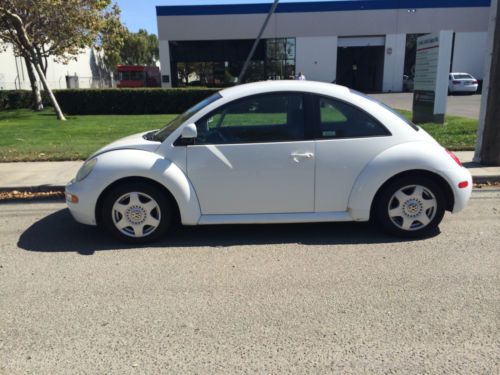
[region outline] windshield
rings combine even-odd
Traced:
[[[472,79],[473,77],[468,74],[453,74],[453,78],[456,79]]]
[[[407,124],[417,131],[419,130],[418,126],[417,126],[412,122],[405,117],[400,113],[387,105],[369,96],[355,90],[350,89],[349,91],[352,93],[367,99],[383,107],[388,110],[392,113],[397,116]]]
[[[164,127],[158,131],[154,135],[154,139],[162,142],[175,130],[180,126],[187,120],[195,114],[210,104],[222,97],[219,93],[216,93],[200,102],[183,113],[179,115],[171,121]]]

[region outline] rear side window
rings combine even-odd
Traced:
[[[318,97],[319,121],[319,138],[349,138],[362,137],[387,136],[391,134],[382,124],[373,117],[364,111],[354,106],[344,102],[330,98],[322,97]]]
[[[369,96],[359,92],[355,90],[350,89],[349,91],[353,94],[360,96],[377,104],[389,111],[398,117],[404,122],[408,125],[412,127],[415,131],[419,131],[419,129],[416,125],[401,114],[387,105]]]

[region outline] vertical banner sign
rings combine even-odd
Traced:
[[[444,119],[446,108],[449,69],[451,57],[451,45],[453,32],[449,31],[443,31],[438,34],[430,34],[422,36],[417,39],[417,48],[415,72],[414,85],[413,108],[413,122],[418,123],[429,122],[444,123]]]

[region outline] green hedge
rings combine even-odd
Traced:
[[[32,95],[30,90],[0,90],[0,110],[8,110],[22,108],[30,108],[32,104]],[[44,105],[49,105],[49,100],[47,95],[42,92],[42,98]]]
[[[149,88],[147,89],[83,89],[55,90],[54,93],[64,113],[70,115],[107,114],[170,114],[181,113],[198,102],[211,95],[220,89],[202,88],[161,89]],[[31,101],[30,91],[22,90],[15,91],[0,91],[0,110],[20,108],[29,108]],[[49,105],[48,101],[44,100],[45,104]]]

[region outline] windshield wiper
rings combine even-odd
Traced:
[[[150,141],[160,141],[157,136],[157,130],[156,130],[149,132],[143,135],[143,138]]]

